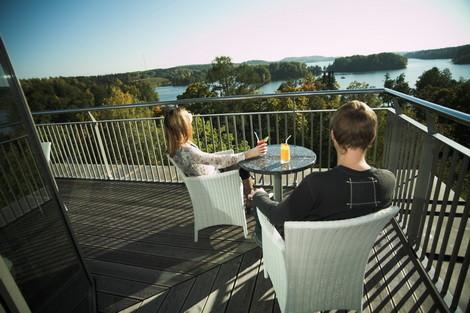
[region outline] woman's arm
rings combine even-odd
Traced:
[[[188,149],[191,159],[194,163],[199,164],[211,165],[217,168],[225,168],[233,165],[245,159],[245,153],[220,154],[212,153],[206,153],[195,147],[191,146],[184,149]]]
[[[199,164],[211,165],[217,168],[225,168],[231,166],[240,162],[246,159],[256,157],[262,155],[266,153],[266,144],[260,145],[245,152],[237,153],[226,154],[208,153],[202,151],[196,147],[193,146],[185,147],[190,154],[193,162]]]

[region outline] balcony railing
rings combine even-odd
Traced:
[[[423,276],[436,301],[442,304],[442,311],[469,311],[470,279],[468,272],[470,261],[470,239],[468,220],[470,210],[468,201],[470,176],[469,167],[470,149],[438,132],[437,118],[442,118],[463,126],[468,130],[470,115],[387,89],[364,89],[356,90],[326,91],[195,99],[131,105],[107,106],[85,109],[38,112],[32,115],[86,112],[90,114],[91,121],[79,122],[37,124],[40,140],[52,142],[51,169],[55,177],[83,179],[141,181],[154,182],[181,182],[174,168],[170,166],[165,154],[166,144],[163,134],[163,121],[161,117],[111,120],[95,120],[92,113],[96,111],[171,105],[186,105],[190,111],[193,104],[208,103],[219,105],[284,98],[297,99],[304,97],[361,96],[375,94],[382,94],[392,97],[391,106],[375,108],[380,122],[378,138],[368,154],[368,160],[372,165],[389,169],[395,173],[397,180],[394,202],[401,210],[394,224],[403,241],[416,257],[412,262]],[[242,150],[255,144],[254,131],[260,136],[270,136],[272,143],[279,143],[289,135],[293,135],[291,143],[307,147],[317,152],[318,162],[313,170],[283,178],[285,186],[293,186],[305,175],[313,171],[323,171],[336,165],[336,155],[330,140],[328,125],[330,115],[334,110],[292,110],[285,111],[263,111],[196,115],[193,123],[195,140],[202,150],[213,151],[229,149]],[[406,114],[408,106],[418,109],[418,119]],[[271,178],[259,176],[258,183],[271,185]]]

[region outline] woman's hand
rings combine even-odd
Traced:
[[[245,152],[245,159],[248,159],[256,157],[265,155],[267,151],[267,145],[266,143],[262,143],[251,149]]]

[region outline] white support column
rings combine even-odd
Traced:
[[[111,168],[107,159],[107,157],[104,146],[102,140],[101,134],[96,120],[89,110],[88,113],[93,123],[95,134],[97,138],[98,144],[100,151],[101,156],[105,166],[107,175],[109,179],[113,179]]]

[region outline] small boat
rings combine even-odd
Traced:
[[[345,79],[345,76],[341,76],[341,79]]]

